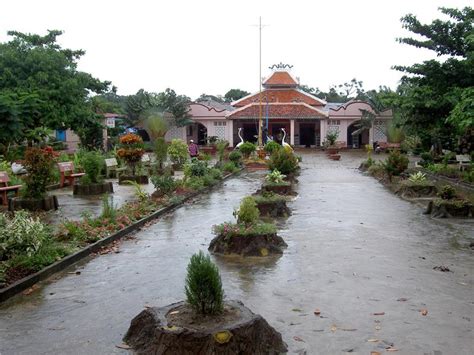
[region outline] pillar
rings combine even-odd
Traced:
[[[295,123],[294,119],[290,119],[290,145],[293,146],[294,146],[294,133],[295,127],[294,123]]]
[[[229,147],[233,147],[234,146],[233,137],[234,139],[233,128],[233,120],[229,119],[227,121],[227,131],[226,129],[227,135],[227,140],[229,143]]]

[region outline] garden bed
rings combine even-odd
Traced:
[[[278,183],[266,183],[262,185],[262,191],[270,192],[273,193],[281,195],[288,195],[292,194],[292,185],[290,182],[284,181],[286,182]]]
[[[291,210],[286,206],[287,199],[281,195],[273,194],[268,195],[254,195],[255,202],[261,216],[266,217],[287,217],[291,214]]]
[[[118,181],[119,184],[129,184],[128,181],[136,182],[138,184],[143,184],[145,185],[149,183],[149,179],[147,175],[134,175],[136,176],[130,175],[120,175]]]
[[[83,196],[94,195],[98,195],[106,193],[113,193],[114,191],[112,182],[102,182],[104,183],[93,184],[89,184],[85,185],[81,184],[75,184],[73,187],[73,195]]]
[[[105,246],[128,235],[137,230],[147,223],[167,213],[183,204],[185,202],[195,197],[204,192],[209,191],[219,183],[215,185],[183,195],[166,205],[162,206],[156,206],[152,212],[144,211],[146,215],[140,215],[140,211],[137,211],[136,219],[128,225],[121,224],[113,227],[118,229],[107,230],[106,226],[97,228],[99,239],[84,240],[85,245],[81,246],[80,250],[73,253],[64,251],[65,254],[62,259],[42,268],[38,271],[32,269],[26,270],[19,268],[14,272],[21,276],[27,276],[11,284],[7,284],[0,288],[0,303],[15,295],[25,290],[40,281],[45,279],[53,274],[62,270],[89,255],[98,251]],[[223,181],[235,174],[228,174],[218,181]],[[131,212],[130,218],[134,217]],[[77,225],[78,230],[82,227]]]
[[[287,352],[287,347],[280,334],[273,328],[259,315],[254,314],[239,301],[226,301],[222,313],[217,315],[204,315],[196,314],[187,303],[181,302],[158,308],[147,308],[132,320],[130,327],[123,340],[138,354],[241,354],[245,355],[262,354],[278,354]]]
[[[9,208],[8,206],[9,211],[21,210],[22,209],[30,211],[44,211],[57,210],[59,205],[58,204],[58,200],[56,196],[52,195],[53,196],[47,196],[43,198],[39,199],[32,199],[17,197],[15,197],[9,200]]]
[[[432,217],[441,218],[463,218],[474,217],[474,205],[465,200],[458,199],[446,200],[441,199],[437,199],[430,202],[427,209],[427,214],[431,214]]]

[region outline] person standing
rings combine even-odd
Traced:
[[[191,159],[193,158],[197,158],[199,154],[199,149],[197,144],[195,144],[193,140],[190,140],[190,142],[188,146],[188,149]]]

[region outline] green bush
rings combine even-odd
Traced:
[[[27,211],[17,211],[11,220],[5,214],[0,214],[0,260],[7,259],[17,255],[24,255],[31,256],[37,252],[50,235],[50,229],[37,218],[33,218]]]
[[[277,170],[274,170],[266,176],[265,179],[267,182],[275,184],[282,183],[287,175],[281,174],[281,172]]]
[[[40,148],[33,147],[27,149],[25,152],[24,166],[28,173],[25,178],[26,187],[24,191],[24,195],[26,198],[39,199],[44,197],[47,192],[47,187],[53,180],[53,171],[55,163],[55,153],[50,147]]]
[[[231,162],[234,163],[235,166],[240,166],[242,158],[242,154],[239,150],[235,150],[231,152],[228,157]]]
[[[234,212],[237,218],[237,223],[242,223],[246,225],[251,225],[257,222],[259,218],[260,214],[258,208],[256,207],[256,203],[254,198],[250,196],[246,196],[242,201],[238,210]]]
[[[102,198],[102,209],[101,218],[104,219],[109,219],[113,223],[116,219],[117,214],[117,210],[111,199],[111,197],[107,194],[105,194]]]
[[[218,155],[218,159],[221,163],[223,161],[225,157],[225,153],[226,149],[229,145],[229,142],[225,140],[218,140],[216,146],[217,151]]]
[[[100,174],[104,165],[104,158],[99,152],[95,151],[88,151],[82,155],[81,164],[84,170],[85,174],[81,181],[82,183],[87,184],[95,184],[99,183],[102,179],[101,180]]]
[[[390,151],[388,158],[383,162],[383,166],[385,170],[389,177],[394,176],[398,176],[408,168],[409,161],[407,155],[401,154],[398,150]]]
[[[329,130],[326,135],[326,140],[330,146],[333,146],[335,143],[339,135],[339,129],[337,128],[335,129]]]
[[[379,163],[374,163],[369,167],[367,171],[369,175],[377,177],[382,177],[384,174],[385,176],[385,168]]]
[[[238,169],[235,164],[231,161],[226,163],[225,163],[222,168],[222,169],[224,172],[233,173],[237,171]]]
[[[238,224],[227,222],[224,223],[219,225],[215,225],[213,228],[214,234],[225,236],[226,238],[239,237],[255,236],[262,235],[267,235],[276,234],[277,230],[275,224],[258,222],[250,226],[247,226],[243,224]]]
[[[193,177],[191,178],[186,180],[185,182],[185,186],[190,189],[196,191],[202,190],[205,186],[203,177]]]
[[[428,166],[428,165],[433,163],[434,161],[433,155],[429,152],[422,152],[420,156],[421,158],[420,165],[424,167]]]
[[[457,194],[456,189],[450,185],[443,185],[438,194],[439,197],[444,200],[450,200],[456,198]]]
[[[222,178],[222,171],[219,169],[215,168],[211,168],[208,173],[213,179],[217,180],[221,180]]]
[[[223,310],[223,303],[224,293],[221,280],[217,266],[211,262],[210,257],[204,255],[202,251],[193,255],[187,268],[187,273],[185,291],[187,301],[196,312],[203,314],[208,314],[212,315],[221,313]]]
[[[408,180],[413,183],[424,183],[427,179],[426,180],[426,175],[421,172],[415,172],[417,173],[410,174]]]
[[[167,159],[168,151],[168,145],[163,137],[160,137],[155,140],[155,148],[154,153],[155,151],[156,160],[159,169],[162,169]]]
[[[202,179],[204,186],[211,186],[215,184],[216,183],[216,179],[215,179],[209,174],[202,176]]]
[[[254,144],[250,142],[244,142],[239,148],[240,152],[242,153],[244,157],[248,157],[255,151],[256,151],[257,146]]]
[[[209,169],[206,161],[202,161],[195,158],[193,158],[190,162],[186,163],[184,167],[184,174],[186,178],[201,176],[201,177],[207,174]]]
[[[188,157],[188,147],[184,141],[179,139],[173,139],[170,144],[168,148],[168,155],[173,164],[174,164],[180,167],[187,161]]]
[[[4,171],[6,172],[10,179],[10,185],[18,185],[23,183],[23,181],[12,172],[11,166],[9,162],[0,158],[0,171]]]
[[[299,165],[298,160],[294,153],[285,149],[279,149],[270,156],[269,165],[270,170],[277,170],[283,174],[288,175],[297,171]]]
[[[154,186],[158,192],[159,191],[161,194],[169,196],[173,191],[174,192],[177,187],[177,183],[178,184],[170,174],[165,174],[161,175],[154,175],[151,177],[151,181]]]
[[[269,141],[265,144],[264,149],[268,154],[272,154],[275,151],[281,149],[282,147],[281,145],[274,141]]]

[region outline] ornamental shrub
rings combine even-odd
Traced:
[[[265,144],[264,149],[267,153],[271,154],[275,151],[281,149],[282,147],[281,145],[274,141],[269,141]]]
[[[277,170],[283,174],[287,175],[292,173],[297,170],[299,165],[298,160],[294,153],[285,149],[280,149],[273,152],[274,153],[270,156],[269,165],[270,170]]]
[[[184,174],[186,178],[194,177],[199,176],[203,176],[207,174],[209,169],[206,161],[202,161],[195,158],[192,158],[190,162],[185,164],[184,169]]]
[[[216,146],[217,151],[218,155],[218,161],[222,162],[223,161],[225,157],[225,153],[226,149],[229,145],[229,142],[226,140],[218,140]]]
[[[163,166],[166,161],[168,153],[168,145],[163,137],[160,137],[155,140],[155,148],[154,153],[155,151],[156,160],[159,169],[163,169]]]
[[[282,174],[281,173],[281,172],[277,170],[274,170],[266,176],[265,179],[267,182],[275,184],[278,184],[283,182],[286,175]]]
[[[235,150],[231,152],[228,157],[230,161],[234,163],[235,166],[240,166],[242,158],[242,154],[239,150]]]
[[[197,312],[201,314],[207,314],[212,315],[221,313],[223,310],[223,304],[224,292],[222,287],[222,283],[219,271],[216,265],[212,263],[209,256],[205,256],[203,252],[199,250],[199,253],[193,255],[187,268],[187,273],[185,291],[187,303]]]
[[[98,183],[102,180],[100,176],[101,171],[104,165],[104,158],[99,152],[95,151],[88,151],[82,155],[81,164],[83,168],[86,175],[82,178],[81,182],[94,184]]]
[[[174,164],[178,167],[182,167],[187,160],[188,156],[188,147],[184,141],[179,139],[173,139],[170,144],[168,148],[168,155],[173,164]]]
[[[248,158],[254,151],[256,151],[257,146],[254,144],[250,142],[244,142],[239,148],[244,157]]]
[[[117,152],[118,157],[123,158],[130,169],[133,175],[135,175],[137,166],[140,164],[142,156],[146,153],[145,152],[143,140],[138,134],[129,133],[124,135],[119,138],[120,147]]]
[[[395,150],[390,152],[388,158],[382,163],[385,170],[389,177],[394,176],[398,176],[408,168],[408,164],[409,162],[408,158],[405,154],[401,154],[399,150]]]
[[[215,168],[211,168],[208,173],[213,179],[217,180],[221,180],[222,178],[222,171],[219,169]]]
[[[330,146],[333,146],[335,143],[339,135],[339,130],[337,127],[336,129],[332,129],[327,132],[326,136],[326,140]]]
[[[246,225],[250,225],[254,224],[258,221],[260,214],[258,209],[254,198],[250,196],[246,196],[242,201],[238,210],[233,213],[236,215],[238,223],[242,223]]]
[[[12,219],[10,219],[4,214],[0,214],[0,260],[8,259],[17,255],[25,255],[30,256],[37,252],[43,244],[48,238],[50,234],[49,228],[38,219],[40,218],[34,218],[26,211],[21,210],[16,212]]]
[[[34,147],[26,149],[25,153],[25,158],[23,164],[28,173],[25,178],[26,188],[23,193],[26,198],[38,199],[43,198],[46,194],[48,185],[52,182],[54,177],[53,172],[56,158],[56,154],[51,147],[39,148]]]
[[[237,171],[238,169],[235,164],[231,161],[229,161],[223,165],[222,169],[224,172],[233,173]]]
[[[151,177],[151,181],[156,189],[158,191],[164,195],[168,196],[174,192],[177,187],[178,184],[170,174],[165,174],[161,175],[154,175]]]
[[[455,188],[450,185],[443,185],[438,194],[439,197],[444,200],[450,200],[456,198],[457,195],[456,190]]]

